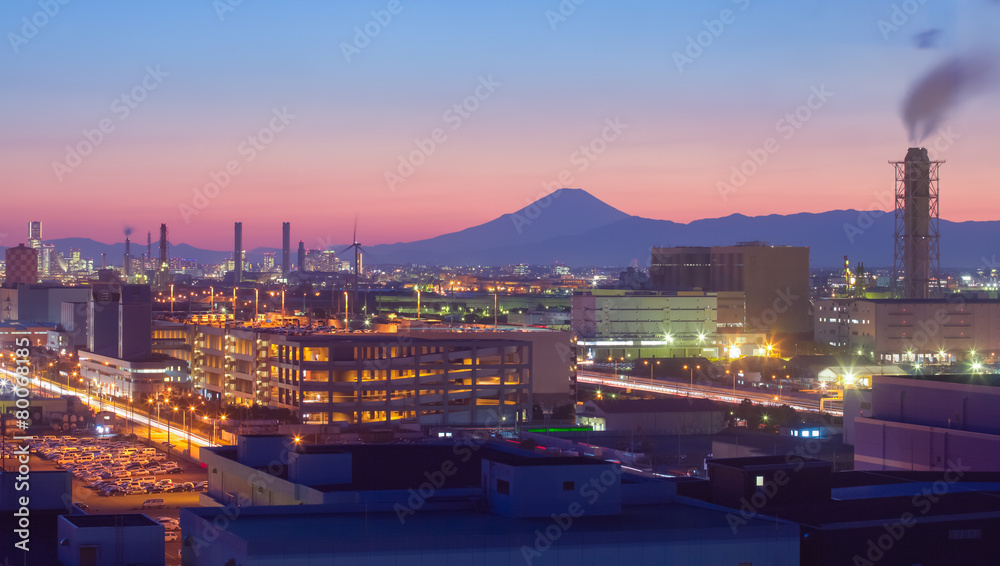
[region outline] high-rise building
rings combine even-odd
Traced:
[[[779,334],[812,335],[812,320],[810,314],[809,262],[808,247],[772,246],[762,242],[747,242],[733,246],[653,248],[650,272],[653,288],[661,290],[678,291],[699,290],[708,292],[743,291],[745,296],[746,331]]]
[[[10,287],[21,284],[30,285],[38,282],[38,269],[39,263],[38,258],[39,254],[38,250],[27,247],[21,242],[17,247],[7,248],[5,252],[6,268],[5,284]]]
[[[270,272],[274,270],[275,264],[275,252],[265,252],[263,259],[263,272]]]
[[[152,303],[149,285],[132,285],[113,283],[94,283],[88,305],[88,337],[87,350],[92,353],[127,360],[146,360],[152,355]]]

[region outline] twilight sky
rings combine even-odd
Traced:
[[[119,240],[126,224],[142,236],[166,221],[173,242],[229,250],[233,221],[243,220],[245,247],[280,246],[280,221],[292,221],[292,237],[314,248],[349,241],[354,215],[359,215],[359,240],[366,244],[414,240],[464,228],[516,210],[558,186],[579,187],[627,213],[682,222],[736,213],[755,215],[850,208],[885,208],[892,181],[891,159],[903,159],[908,144],[899,106],[912,84],[941,61],[969,51],[997,53],[984,43],[1000,23],[1000,4],[991,0],[868,0],[765,2],[761,0],[635,1],[566,0],[444,1],[379,0],[370,2],[210,0],[135,1],[4,0],[0,13],[6,44],[0,50],[0,95],[4,117],[0,131],[0,246],[26,241],[28,220],[43,220],[46,239],[83,235],[107,242]],[[943,130],[923,142],[949,163],[942,167],[941,215],[952,220],[997,220],[995,180],[1000,119],[995,92],[983,89],[944,116]],[[751,173],[741,185],[732,170],[741,166]],[[218,192],[207,184],[229,178]],[[754,153],[763,164],[744,163]]]

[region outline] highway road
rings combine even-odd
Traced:
[[[169,434],[170,442],[179,450],[187,450],[188,432],[184,429],[182,421],[165,421],[147,418],[145,414],[132,410],[127,406],[91,395],[84,391],[68,388],[62,385],[32,376],[31,383],[41,391],[59,394],[75,395],[91,408],[97,410],[112,411],[126,422],[130,420],[136,425],[133,431],[139,436],[151,436],[154,441],[165,443]],[[218,443],[211,443],[209,439],[193,431],[190,436],[192,446],[218,446]],[[11,380],[16,380],[17,373],[5,370],[0,370],[10,376]]]
[[[621,375],[617,376],[601,373],[577,370],[577,379],[579,383],[597,385],[603,388],[625,389],[677,396],[689,396],[709,399],[722,402],[739,404],[743,399],[748,399],[755,403],[771,406],[787,405],[798,411],[819,412],[820,399],[789,395],[775,396],[774,391],[739,388],[735,391],[731,388],[712,386],[696,383],[692,387],[688,383]],[[843,412],[839,403],[827,402],[825,413],[842,417]]]

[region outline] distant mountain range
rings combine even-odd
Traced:
[[[893,263],[893,214],[882,211],[837,210],[828,212],[748,217],[741,214],[694,221],[687,224],[628,215],[581,189],[561,189],[519,210],[464,230],[414,242],[366,246],[365,264],[498,265],[525,263],[534,265],[601,266],[648,265],[652,246],[711,246],[758,240],[776,245],[809,246],[811,267],[842,267],[845,254],[853,265],[859,261],[870,267],[887,267]],[[940,220],[942,268],[973,268],[1000,260],[1000,221],[955,222]],[[121,265],[125,243],[106,244],[85,238],[67,238],[46,241],[65,253],[75,247],[99,264],[102,253],[107,253],[109,265]],[[170,245],[170,256],[194,259],[201,263],[218,263],[231,257],[232,251],[203,250],[184,244]],[[247,252],[248,260],[258,262],[266,251],[281,252],[276,248],[258,248]],[[146,246],[133,244],[133,254],[140,255]],[[334,246],[339,252],[349,244]]]

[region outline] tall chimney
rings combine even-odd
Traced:
[[[290,222],[282,222],[282,257],[281,278],[287,280],[290,269]]]
[[[161,270],[167,268],[168,264],[167,245],[167,227],[165,223],[161,223],[160,231],[159,252],[159,265],[156,267]]]
[[[238,284],[242,281],[243,265],[242,229],[242,222],[235,222],[235,235],[234,258],[234,284]]]
[[[126,280],[130,277],[131,273],[131,263],[130,244],[130,240],[128,235],[126,235],[125,242],[125,251],[123,264],[124,270],[124,275]]]
[[[298,247],[298,255],[297,259],[298,267],[298,271],[305,273],[305,259],[306,253],[303,241],[300,241]]]
[[[931,283],[938,278],[939,263],[938,196],[938,172],[941,161],[930,161],[926,148],[909,148],[903,162],[894,162],[896,169],[896,212],[894,268],[895,274],[894,281],[900,288],[898,295],[905,299],[925,299],[931,296]]]

